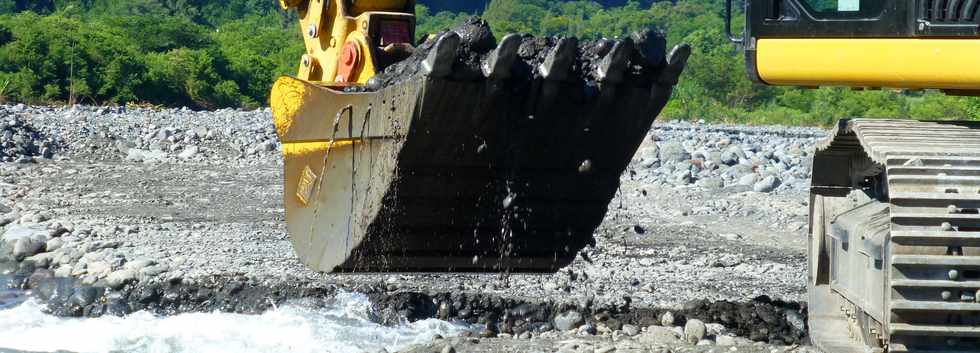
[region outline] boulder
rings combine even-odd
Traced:
[[[556,329],[562,331],[566,331],[571,330],[577,328],[585,322],[583,316],[578,312],[573,310],[562,313],[556,316],[553,321]]]
[[[664,144],[660,149],[660,156],[661,160],[668,162],[680,162],[687,161],[691,159],[691,154],[686,150],[682,144],[674,142],[669,142]]]

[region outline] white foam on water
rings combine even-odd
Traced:
[[[189,353],[232,352],[313,352],[350,353],[373,352],[382,348],[394,351],[416,343],[427,343],[437,334],[444,336],[456,335],[463,330],[464,326],[433,319],[387,327],[370,321],[370,301],[363,294],[342,292],[338,293],[334,302],[326,308],[313,308],[300,305],[286,305],[259,315],[248,315],[221,313],[194,313],[163,317],[144,312],[135,313],[125,317],[106,317],[83,319],[60,318],[42,313],[43,306],[32,300],[15,307],[0,311],[0,347],[19,350],[38,351],[68,350],[82,353],[119,351],[149,353],[185,352]]]

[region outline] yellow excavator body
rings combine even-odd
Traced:
[[[980,352],[980,197],[980,124],[966,121],[923,122],[906,120],[853,119],[843,118],[814,155],[810,203],[808,306],[811,341],[825,351],[835,353]],[[812,87],[829,86],[901,90],[899,94],[919,95],[924,88],[960,95],[977,95],[980,90],[980,1],[912,0],[890,1],[864,0],[754,0],[745,2],[746,27],[741,36],[731,38],[744,48],[749,77],[760,84]],[[727,0],[726,32],[731,36],[732,0]]]
[[[770,38],[757,40],[756,63],[759,79],[767,84],[797,86],[845,86],[850,87],[965,90],[980,90],[980,71],[977,67],[977,60],[980,56],[980,39],[912,38],[861,38],[855,39],[833,38]]]

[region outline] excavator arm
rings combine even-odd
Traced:
[[[414,14],[415,0],[279,0],[283,9],[297,9],[300,19],[300,24],[307,50],[302,58],[297,78],[313,82],[362,84],[389,65],[405,58],[414,41],[415,18]]]

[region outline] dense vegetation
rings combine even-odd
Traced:
[[[277,75],[294,73],[303,48],[294,14],[279,11],[276,0],[0,0],[0,99],[19,102],[143,103],[204,108],[264,106],[270,85]],[[472,14],[484,15],[498,34],[513,32],[593,38],[621,36],[639,28],[655,27],[667,32],[669,43],[691,43],[696,51],[666,113],[667,117],[715,121],[826,125],[838,117],[953,118],[980,118],[980,101],[974,98],[948,97],[936,92],[858,91],[835,88],[814,89],[760,87],[747,81],[740,53],[722,35],[722,0],[652,0],[558,1],[536,0],[420,0],[417,7],[419,35],[438,32]]]

